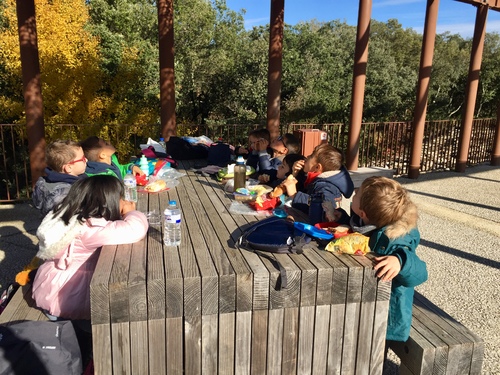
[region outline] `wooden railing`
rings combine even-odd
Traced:
[[[359,167],[381,167],[393,169],[395,176],[406,175],[408,171],[413,128],[411,122],[362,123],[359,146]],[[29,199],[31,195],[31,181],[29,163],[29,157],[25,125],[0,124],[0,202],[8,202]],[[159,137],[160,131],[158,123],[151,125],[107,125],[103,126],[71,125],[45,125],[46,143],[59,138],[81,140],[90,135],[97,135],[109,140],[116,146],[120,155],[128,157],[139,152],[139,145],[146,142],[148,137],[155,139]],[[455,169],[460,129],[460,122],[455,120],[426,121],[422,148],[421,173],[433,171],[451,170]],[[196,136],[205,135],[215,141],[219,139],[234,145],[246,144],[248,131],[260,127],[256,124],[248,125],[178,125],[177,134]],[[468,159],[468,165],[474,165],[491,160],[496,123],[496,119],[474,119]],[[325,131],[328,136],[328,142],[343,150],[347,148],[348,126],[342,123],[328,124],[304,124],[291,123],[282,126],[282,133],[291,132],[298,129],[313,128]]]

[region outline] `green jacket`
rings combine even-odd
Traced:
[[[415,252],[420,240],[420,235],[416,225],[417,218],[416,207],[414,211],[410,210],[401,221],[374,231],[370,236],[369,244],[371,251],[381,255],[393,255],[399,258],[401,265],[401,271],[392,281],[387,331],[386,340],[407,341],[411,328],[414,287],[419,285],[426,281],[428,277],[426,263],[419,258]]]
[[[113,175],[123,181],[123,178],[132,167],[134,163],[129,163],[125,165],[121,165],[118,160],[114,153],[111,157],[111,164],[104,163],[100,162],[96,162],[88,161],[85,173],[88,177],[95,175]]]

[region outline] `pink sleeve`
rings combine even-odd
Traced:
[[[123,220],[112,221],[108,222],[101,230],[94,234],[83,240],[87,248],[95,248],[106,245],[115,245],[136,242],[140,240],[146,235],[148,228],[148,222],[146,217],[141,211],[130,211],[124,216]]]

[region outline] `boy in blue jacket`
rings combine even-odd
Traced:
[[[420,236],[417,226],[418,214],[416,206],[410,199],[406,190],[397,181],[384,177],[368,177],[363,183],[353,198],[351,208],[353,216],[356,220],[356,227],[363,228],[370,226],[372,230],[364,233],[369,236],[369,246],[372,252],[377,253],[374,267],[377,277],[384,281],[392,281],[386,340],[391,341],[406,341],[409,336],[411,325],[414,288],[427,280],[428,276],[426,265],[415,253],[420,240]]]
[[[348,171],[343,165],[344,158],[342,152],[335,147],[328,144],[322,144],[315,147],[314,151],[306,160],[302,160],[295,162],[292,169],[292,173],[295,179],[286,179],[284,183],[287,195],[293,198],[291,206],[311,215],[310,209],[315,198],[319,198],[319,209],[322,211],[321,203],[326,201],[333,202],[334,208],[338,211],[340,219],[338,221],[343,224],[348,218],[348,214],[340,208],[343,196],[347,198],[351,197],[354,190],[354,185]],[[311,222],[312,225],[323,220],[318,218],[319,221]]]

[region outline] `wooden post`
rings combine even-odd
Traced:
[[[173,11],[173,0],[158,0],[157,4],[158,10],[159,46],[160,78],[160,101],[161,133],[166,142],[170,137],[176,135],[175,98],[174,65],[174,34]]]
[[[268,83],[267,106],[267,127],[271,136],[271,141],[280,135],[280,100],[281,88],[282,66],[282,53],[283,39],[284,17],[284,0],[271,0],[270,33],[269,42]]]
[[[353,73],[353,79],[350,124],[348,134],[348,143],[346,161],[347,169],[353,171],[358,169],[359,145],[359,138],[362,120],[365,84],[366,80],[366,70],[368,58],[368,47],[372,4],[372,0],[360,0],[359,7],[357,32]]]
[[[439,0],[427,0],[426,15],[424,27],[422,49],[421,54],[417,92],[416,102],[414,114],[412,146],[411,150],[409,170],[409,178],[416,179],[419,175],[423,138],[428,100],[428,96],[432,66],[433,55],[435,42],[437,18],[438,14]]]
[[[467,162],[471,136],[475,105],[477,94],[484,43],[485,38],[486,22],[488,11],[488,5],[477,5],[476,21],[473,40],[466,92],[464,113],[463,111],[459,141],[457,161],[455,170],[458,172],[465,172]]]
[[[497,120],[495,134],[493,146],[493,149],[491,157],[491,165],[494,166],[500,166],[500,105],[499,103],[497,110]]]
[[[41,89],[39,58],[37,42],[37,36],[35,10],[34,0],[16,0],[16,8],[18,23],[18,28],[23,85],[23,92],[25,104],[26,122],[32,186],[33,188],[39,176],[42,176],[45,165],[45,141],[44,132],[43,103]]]

